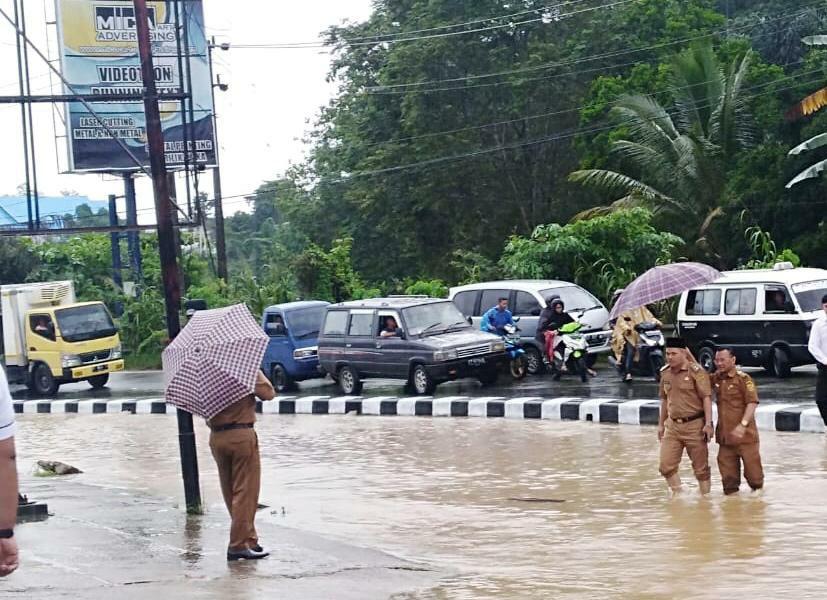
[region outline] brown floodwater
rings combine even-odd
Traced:
[[[822,435],[761,433],[767,489],[723,498],[717,471],[713,467],[713,494],[707,499],[699,497],[687,461],[682,472],[688,491],[672,500],[657,472],[657,444],[655,428],[585,423],[494,419],[265,415],[258,424],[264,470],[261,501],[273,507],[258,518],[314,532],[438,567],[448,574],[437,587],[395,597],[408,600],[538,598],[606,599],[715,598],[824,598],[827,575],[827,438]],[[181,493],[174,419],[161,416],[25,416],[21,416],[20,465],[24,471],[34,459],[46,457],[84,466],[86,480],[177,499]],[[208,453],[205,429],[199,424],[199,452],[205,501],[222,511],[214,466]]]

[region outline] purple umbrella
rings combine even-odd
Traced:
[[[678,295],[687,290],[710,283],[721,277],[721,272],[707,265],[691,262],[684,262],[657,266],[644,273],[627,286],[611,311],[611,319],[615,318],[625,311],[641,307],[657,301]]]
[[[229,307],[196,312],[182,331],[162,353],[166,401],[187,411],[207,418],[211,417],[254,391],[256,379],[269,339],[245,305],[240,304]]]

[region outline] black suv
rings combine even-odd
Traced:
[[[356,301],[329,306],[318,341],[318,353],[321,366],[337,381],[342,392],[347,395],[360,393],[364,378],[389,378],[406,380],[416,395],[432,394],[438,383],[468,377],[476,377],[485,385],[495,384],[501,364],[508,361],[502,338],[474,329],[451,301],[420,297],[391,297]]]

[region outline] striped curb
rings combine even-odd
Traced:
[[[659,400],[624,400],[608,398],[563,397],[551,399],[539,397],[522,397],[518,398],[449,396],[445,397],[406,397],[384,396],[370,397],[348,396],[335,397],[325,396],[279,396],[277,400],[267,402],[257,401],[256,412],[266,414],[298,414],[341,415],[351,413],[362,415],[393,416],[466,417],[587,421],[605,423],[644,425],[658,425],[660,404]],[[175,408],[160,399],[122,400],[93,400],[35,400],[14,402],[15,412],[21,414],[111,414],[115,413],[148,414],[175,414]],[[823,433],[825,428],[818,409],[814,405],[785,404],[766,404],[758,407],[755,417],[759,430]]]

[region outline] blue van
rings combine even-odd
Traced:
[[[270,379],[276,389],[281,392],[287,391],[293,388],[296,382],[323,377],[324,373],[319,369],[317,338],[329,303],[321,301],[302,301],[269,306],[264,312],[262,319],[262,327],[270,339],[262,364],[262,370]]]

